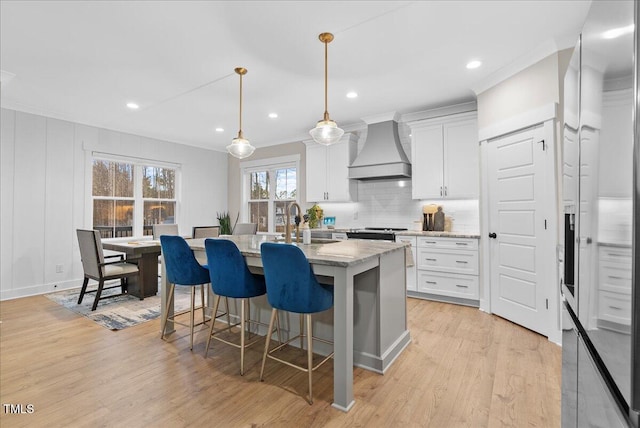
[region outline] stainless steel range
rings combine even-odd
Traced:
[[[365,229],[360,229],[347,232],[348,239],[363,239],[374,240],[395,241],[395,233],[408,230],[407,228],[366,227]]]

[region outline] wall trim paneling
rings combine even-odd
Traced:
[[[97,128],[90,126],[2,108],[0,127],[1,144],[0,161],[1,184],[0,191],[0,265],[1,271],[0,300],[10,299],[81,286],[83,274],[75,229],[92,227],[91,204],[87,205],[87,199],[91,200],[91,163],[86,160],[92,153],[86,149],[123,156],[150,157],[166,164],[181,164],[181,173],[178,185],[181,198],[179,210],[181,232],[190,233],[192,225],[214,224],[217,212],[227,210],[227,154],[219,152]]]

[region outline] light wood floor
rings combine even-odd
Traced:
[[[244,377],[239,376],[239,351],[214,340],[208,358],[204,358],[205,332],[196,336],[193,353],[189,350],[187,329],[180,327],[175,339],[167,342],[160,340],[158,320],[116,332],[110,331],[40,296],[0,302],[0,403],[33,404],[34,414],[5,414],[4,406],[0,408],[0,427],[75,426],[162,427],[202,426],[229,427],[289,426],[302,427],[344,426],[381,427],[560,427],[561,349],[545,338],[502,319],[468,307],[411,299],[407,302],[412,342],[384,376],[354,368],[354,391],[356,403],[348,414],[332,409],[332,365],[330,361],[314,375],[314,405],[308,405],[303,397],[307,387],[305,374],[268,360],[264,384],[258,381],[262,341],[247,356]]]

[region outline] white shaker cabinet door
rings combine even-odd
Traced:
[[[412,198],[417,199],[438,198],[442,197],[441,191],[443,187],[443,130],[442,125],[438,124],[433,126],[412,130]]]
[[[457,122],[448,123],[444,125],[444,196],[448,198],[461,199],[477,199],[479,195],[479,151],[477,121],[474,119]]]
[[[355,150],[356,146],[342,141],[327,147],[327,200],[337,202],[352,201],[353,188],[357,183],[351,183],[348,177],[348,167],[355,154]]]
[[[315,202],[324,201],[326,197],[327,169],[327,147],[317,144],[312,145],[308,145],[306,149],[306,198],[308,202]]]

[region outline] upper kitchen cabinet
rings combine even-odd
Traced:
[[[409,123],[412,135],[412,199],[437,199],[441,198],[458,199],[477,199],[479,195],[479,152],[477,122],[477,116],[475,112],[471,112],[441,117]]]
[[[345,133],[339,142],[329,146],[320,145],[312,141],[305,142],[306,146],[306,196],[307,202],[318,202],[322,201],[333,202],[345,202],[357,200],[357,181],[348,179],[348,168],[357,155],[357,137],[351,133]]]

